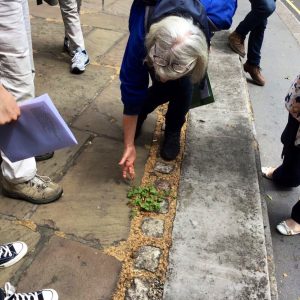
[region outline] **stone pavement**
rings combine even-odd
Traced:
[[[180,184],[178,214],[175,223],[170,268],[166,274],[173,222],[176,211],[176,199],[180,170],[180,158],[173,164],[166,164],[157,158],[161,125],[160,114],[154,135],[156,115],[150,116],[145,125],[143,135],[137,143],[138,159],[136,163],[137,184],[151,182],[164,189],[170,189],[173,193],[160,214],[146,214],[131,221],[126,195],[130,185],[121,179],[118,163],[122,153],[122,105],[120,99],[118,75],[122,56],[128,35],[127,28],[129,10],[132,0],[106,0],[104,12],[99,0],[84,0],[81,15],[86,46],[92,61],[85,73],[78,76],[69,73],[69,56],[62,51],[64,28],[58,7],[38,6],[31,0],[30,5],[36,73],[36,95],[48,93],[78,139],[78,146],[56,152],[53,159],[38,164],[39,173],[53,177],[64,186],[64,195],[58,202],[47,205],[37,206],[21,201],[1,197],[0,213],[1,243],[17,240],[25,241],[29,247],[29,254],[15,266],[0,271],[0,284],[10,280],[21,292],[45,287],[51,287],[57,290],[61,299],[67,300],[74,299],[162,299],[163,282],[168,276],[164,298],[169,299],[270,299],[270,291],[262,215],[256,173],[255,146],[249,114],[246,88],[238,58],[226,48],[226,32],[216,36],[213,47],[210,69],[217,102],[211,106],[193,110],[188,134],[187,147]],[[190,258],[187,265],[183,258]],[[185,251],[179,252],[181,244]]]

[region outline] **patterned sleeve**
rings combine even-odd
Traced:
[[[300,103],[300,74],[299,74],[291,86],[286,97],[285,98],[285,105],[290,114],[300,122],[300,113],[294,113],[293,110],[293,105],[296,103]]]

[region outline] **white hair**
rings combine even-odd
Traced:
[[[206,72],[208,63],[208,44],[204,33],[198,26],[194,25],[193,20],[191,19],[178,16],[168,16],[158,22],[151,25],[149,32],[146,36],[146,43],[147,53],[146,62],[155,68],[155,73],[163,80],[175,80],[189,73],[191,76],[192,82],[198,82],[202,80]],[[149,54],[154,45],[156,45],[164,52],[164,58],[168,61],[169,65],[165,67],[159,66],[153,62],[153,58]],[[194,61],[191,65],[190,70],[182,74],[177,73],[172,69],[171,64],[174,63],[186,66]]]

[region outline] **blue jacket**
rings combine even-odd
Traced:
[[[143,62],[146,56],[145,39],[145,6],[137,4],[134,2],[131,8],[129,20],[129,30],[130,34],[123,58],[120,75],[121,87],[121,95],[124,106],[124,114],[129,115],[137,115],[140,113],[143,103],[147,96],[149,81],[149,72],[147,65]],[[206,9],[207,15],[216,26],[220,29],[228,29],[232,22],[232,18],[235,12],[237,5],[237,0],[200,0]]]

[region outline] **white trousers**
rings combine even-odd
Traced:
[[[16,97],[17,101],[28,99],[34,97],[34,77],[32,71],[34,69],[32,55],[31,33],[30,26],[28,4],[27,0],[0,0],[0,81],[3,86]],[[8,180],[15,183],[25,182],[33,178],[36,173],[36,163],[34,158],[31,158],[13,163],[1,152],[3,161],[1,165],[3,176]]]
[[[79,14],[81,6],[81,0],[59,0],[59,3],[63,21],[64,22],[65,30],[65,36],[69,39],[70,43],[70,50],[73,51],[77,49],[79,47],[85,51],[85,47],[83,35],[81,27],[80,18],[80,14]]]

